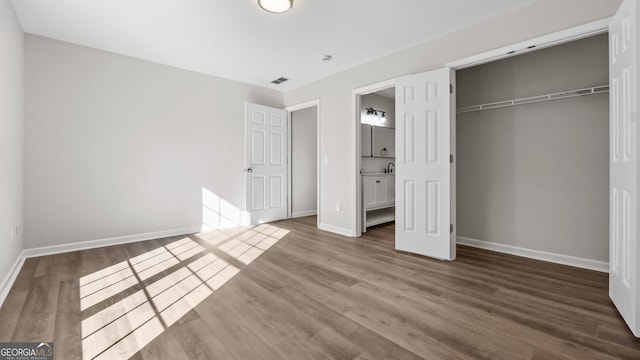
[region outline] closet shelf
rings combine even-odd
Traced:
[[[457,108],[457,113],[462,113],[478,111],[499,108],[546,101],[575,97],[608,92],[609,90],[609,85],[602,85],[602,86],[566,91],[562,92],[536,96],[503,101]]]

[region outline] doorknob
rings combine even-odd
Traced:
[[[250,173],[254,170],[250,167],[244,170],[248,173]]]

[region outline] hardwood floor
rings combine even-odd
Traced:
[[[232,229],[27,259],[0,313],[0,341],[54,341],[56,359],[382,359],[640,359],[640,340],[633,337],[609,300],[606,274],[459,246],[457,261],[444,262],[393,250],[393,224],[374,227],[361,238],[347,238],[316,230],[315,216],[267,224],[251,229]]]

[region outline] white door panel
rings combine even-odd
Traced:
[[[265,176],[261,175],[250,175],[251,189],[251,198],[251,206],[250,208],[252,211],[263,210],[265,209],[265,186],[266,182],[265,180]]]
[[[455,237],[450,231],[450,226],[455,218],[452,214],[452,192],[456,188],[450,183],[453,177],[452,168],[450,163],[452,126],[455,120],[454,116],[451,112],[452,98],[449,90],[452,79],[451,69],[441,69],[425,73],[403,77],[396,82],[396,208],[396,249],[448,260],[455,260]]]
[[[287,113],[283,110],[263,106],[249,103],[245,103],[245,158],[247,211],[250,215],[252,224],[284,219],[287,213],[285,197],[286,191],[286,125]]]
[[[637,31],[638,6],[636,1],[625,0],[614,17],[609,29],[610,51],[609,61],[610,65],[610,252],[609,293],[612,300],[636,337],[640,335],[640,323],[639,281],[637,261],[638,257],[638,231],[637,227],[638,211],[638,155],[637,151],[638,131],[636,115],[637,107],[638,60],[637,47],[638,38]]]

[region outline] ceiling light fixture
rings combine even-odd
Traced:
[[[258,5],[264,10],[273,13],[283,13],[291,9],[293,5],[293,0],[258,0]]]

